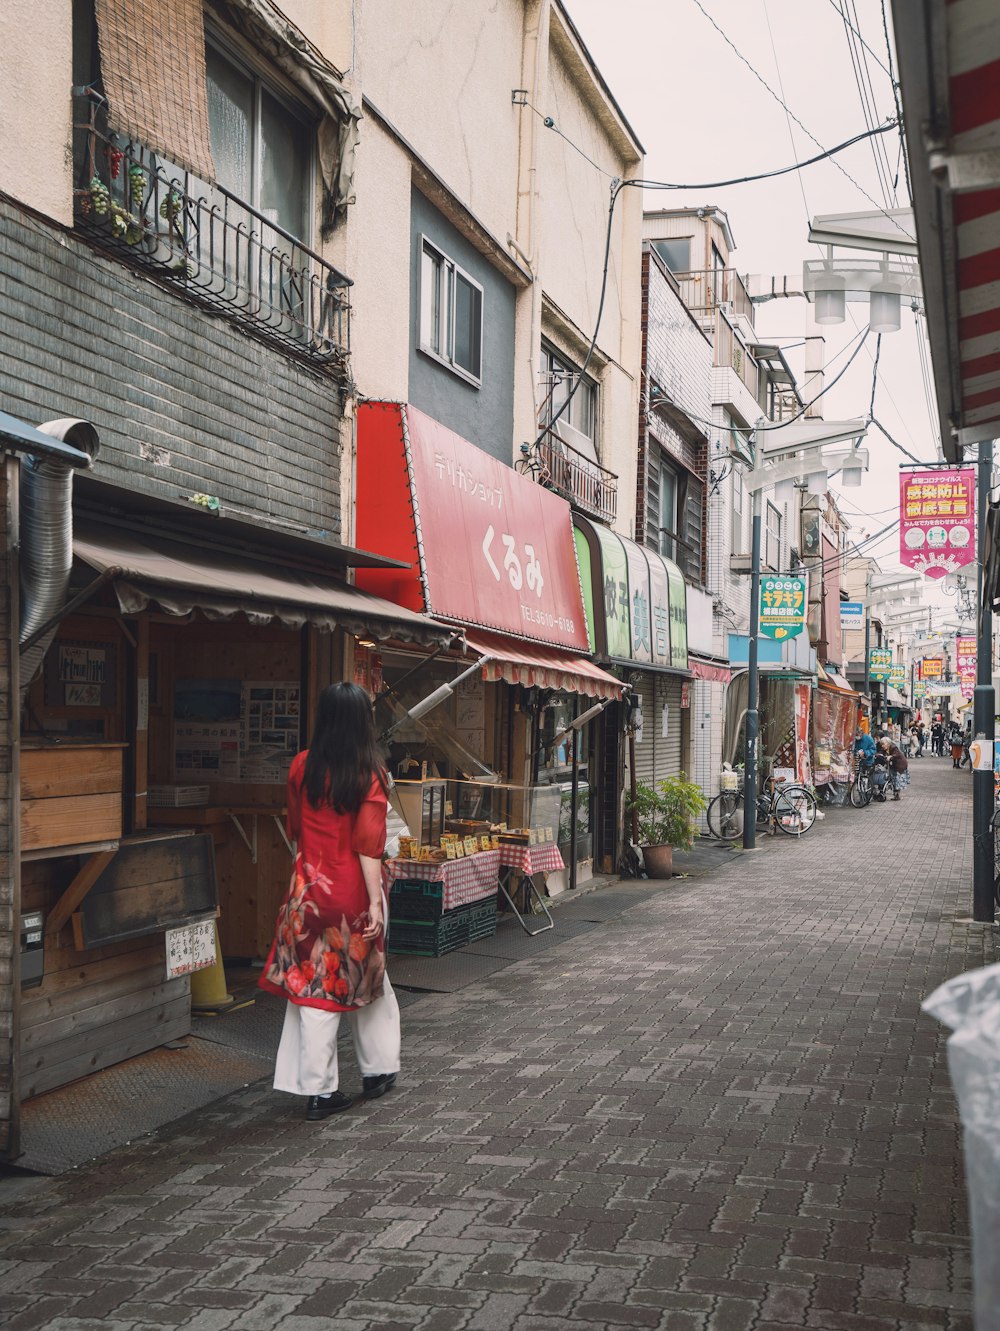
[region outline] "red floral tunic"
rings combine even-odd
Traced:
[[[369,900],[358,855],[380,858],[385,846],[387,797],[376,776],[358,814],[338,814],[328,804],[314,809],[303,788],[306,750],[295,757],[289,772],[287,832],[298,845],[288,894],[278,914],[276,936],[258,986],[294,1003],[332,1011],[349,1011],[367,1004],[382,996],[385,966],[384,933],[372,942],[362,937]]]

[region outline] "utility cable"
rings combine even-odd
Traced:
[[[881,348],[882,337],[882,333],[878,333],[877,337],[875,354],[873,364],[872,386],[869,406],[868,419],[869,423],[874,420],[875,400],[878,381],[878,371]]]
[[[808,129],[795,113],[790,110],[747,58],[739,50],[726,33],[704,7],[700,0],[691,1],[712,25],[741,61],[746,66],[774,100],[786,110],[814,143],[822,149],[823,145]],[[834,164],[856,189],[903,234],[912,239],[898,221],[866,190],[859,183],[840,163],[834,160]]]
[[[868,44],[860,32],[857,28],[852,28],[858,38],[875,60],[879,66],[891,79],[893,76],[891,70],[882,62],[874,51]],[[827,0],[834,9],[844,20],[847,25],[851,26],[846,18],[838,6],[838,0]]]
[[[913,195],[911,182],[901,99],[901,88],[895,73],[892,46],[889,35],[888,20],[886,9],[886,0],[881,0],[881,10],[884,36],[889,64],[889,72],[893,90],[894,100],[899,125],[900,149],[908,198],[912,204]]]

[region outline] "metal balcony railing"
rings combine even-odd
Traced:
[[[758,395],[758,365],[737,335],[731,322],[721,308],[715,315],[715,331],[713,340],[715,365],[734,369],[752,396],[756,399]]]
[[[350,279],[285,230],[220,186],[207,184],[132,141],[120,142],[100,127],[100,99],[87,95],[75,98],[74,141],[78,186],[73,193],[75,227],[101,248],[108,250],[198,303],[216,310],[253,334],[317,365],[342,367],[350,350]]]
[[[549,430],[538,444],[536,451],[537,466],[533,469],[537,481],[562,496],[582,512],[607,523],[614,522],[617,509],[617,475],[604,468],[569,445]]]
[[[753,326],[754,320],[754,307],[747,288],[736,270],[727,268],[698,270],[675,274],[683,301],[691,312],[697,316],[708,313],[713,313],[720,308],[728,308],[734,316],[744,316]]]

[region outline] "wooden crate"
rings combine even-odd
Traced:
[[[21,850],[37,850],[104,841],[120,837],[122,832],[122,791],[123,745],[96,744],[21,748]]]

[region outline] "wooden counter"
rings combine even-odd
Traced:
[[[266,956],[272,942],[278,910],[288,890],[293,858],[284,831],[285,808],[278,804],[224,804],[183,808],[150,807],[149,824],[202,829],[211,833],[215,842],[220,912],[218,923],[221,949],[225,958],[257,959]]]
[[[21,846],[24,851],[35,852],[116,840],[122,835],[123,754],[126,746],[118,743],[56,744],[36,745],[22,741],[20,760],[21,770]]]

